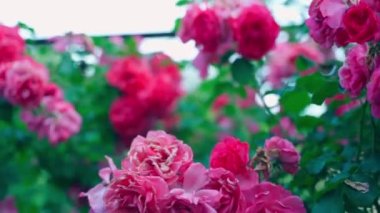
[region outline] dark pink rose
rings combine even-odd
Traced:
[[[368,91],[367,94],[367,98],[369,102],[370,104],[371,102],[372,115],[377,118],[380,118],[380,68],[377,68],[373,73],[371,78],[367,86]]]
[[[152,120],[151,116],[147,116],[148,111],[146,106],[144,102],[140,99],[136,97],[130,96],[123,96],[112,103],[109,114],[109,118],[113,127],[116,132],[128,141],[132,139],[139,134],[145,134],[151,126]]]
[[[170,195],[163,212],[172,213],[183,212],[196,213],[200,212],[205,213],[216,213],[214,206],[218,205],[218,203],[222,197],[222,193],[217,190],[204,188],[210,180],[207,169],[203,165],[199,163],[194,163],[185,171],[183,179],[183,183],[178,188],[174,188],[170,190]]]
[[[139,213],[137,212],[155,213],[160,212],[160,203],[166,196],[169,191],[168,187],[166,183],[163,179],[159,177],[147,176],[140,176],[135,173],[125,171],[123,175],[113,180],[107,187],[104,193],[103,200],[104,200],[105,212],[114,213],[124,212]]]
[[[0,97],[4,95],[4,90],[6,86],[6,76],[9,69],[12,65],[12,63],[3,62],[5,63],[0,63]]]
[[[82,120],[79,114],[71,104],[61,99],[58,99],[52,96],[47,96],[41,100],[41,110],[26,109],[22,112],[21,116],[22,120],[26,123],[29,129],[37,133],[41,138],[46,137],[52,144],[56,144],[67,140],[74,135],[80,131]]]
[[[122,167],[144,176],[158,176],[164,179],[169,184],[174,184],[178,179],[182,177],[185,170],[189,167],[193,160],[193,154],[191,148],[178,139],[174,136],[168,134],[163,131],[149,131],[146,137],[138,136],[133,140],[128,154],[127,158],[123,160]]]
[[[246,213],[260,213],[264,212],[293,213],[306,213],[306,210],[302,201],[298,196],[293,195],[288,191],[282,187],[268,182],[262,182],[262,183],[255,185],[251,190],[246,192],[245,195],[247,199],[247,206]]]
[[[192,39],[196,42],[197,46],[200,46],[203,51],[208,52],[215,52],[217,49],[223,38],[223,22],[221,18],[215,9],[210,8],[202,9],[196,5],[192,5],[188,10],[183,20],[182,28],[180,30],[179,35],[183,42],[187,42],[188,40]]]
[[[210,169],[208,172],[209,182],[204,188],[212,189],[216,190],[220,192],[222,196],[218,202],[215,207],[216,211],[220,213],[243,213],[245,208],[245,200],[240,189],[239,180],[230,172],[222,168],[218,168],[214,169]]]
[[[341,86],[348,91],[351,96],[355,97],[359,96],[362,90],[366,85],[368,81],[370,76],[370,72],[367,63],[367,57],[368,47],[365,45],[357,45],[350,49],[347,55],[346,61],[344,66],[340,69],[339,74],[339,78]]]
[[[275,136],[271,138],[266,140],[265,143],[264,148],[267,153],[268,156],[272,159],[278,160],[282,166],[285,171],[289,173],[294,174],[298,171],[299,168],[300,156],[298,152],[294,146],[291,142],[285,139]]]
[[[237,18],[232,21],[234,38],[237,43],[237,51],[243,56],[250,59],[258,60],[262,58],[266,53],[274,47],[276,39],[279,33],[280,28],[273,18],[269,10],[265,6],[258,4],[254,4],[250,6],[243,9]]]
[[[249,161],[249,144],[246,142],[242,142],[238,139],[230,136],[231,137],[226,137],[217,143],[213,149],[211,153],[210,160],[210,168],[223,168],[229,171],[236,175],[246,173],[247,169],[247,165]]]
[[[129,95],[135,95],[143,93],[150,87],[153,79],[153,77],[148,66],[145,61],[137,57],[130,56],[118,60],[114,62],[114,63],[111,67],[106,76],[109,84],[119,89],[123,92]]]
[[[9,27],[2,25],[0,25],[0,63],[8,62],[16,60],[22,57],[24,53],[25,49],[25,43],[24,41],[19,34],[18,29],[17,27]]]
[[[23,107],[34,107],[38,105],[43,96],[44,91],[44,87],[48,80],[48,71],[43,65],[38,63],[30,58],[23,58],[23,59],[13,62],[11,66],[6,73],[6,85],[4,91],[4,95],[12,104],[19,105]]]
[[[375,35],[379,28],[378,27],[379,23],[376,15],[374,10],[367,5],[363,0],[359,3],[350,7],[345,13],[343,17],[343,23],[346,30],[349,36],[351,42],[364,43],[373,39]]]
[[[212,110],[216,113],[220,112],[224,107],[230,103],[230,99],[228,94],[222,94],[218,96],[217,96],[214,101],[212,105]]]

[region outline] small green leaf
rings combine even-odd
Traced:
[[[298,113],[302,111],[305,107],[309,105],[311,101],[309,95],[306,91],[302,90],[296,90],[284,94],[281,98],[280,101],[281,105],[286,113]]]
[[[318,174],[322,171],[326,164],[326,161],[324,157],[325,156],[321,157],[320,157],[309,162],[308,166],[307,164],[307,168],[309,172],[309,173],[314,174]]]
[[[231,66],[232,78],[237,82],[243,85],[249,84],[250,83],[254,81],[254,77],[253,72],[254,74],[254,68],[252,64],[247,60],[242,58],[238,58],[240,59],[235,60]]]

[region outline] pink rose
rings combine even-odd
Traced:
[[[22,112],[21,116],[22,120],[26,123],[29,129],[36,132],[41,137],[47,137],[52,144],[56,144],[60,142],[68,140],[72,136],[80,131],[82,120],[79,114],[71,104],[63,100],[52,97],[46,97],[42,99],[41,104],[42,111],[30,109],[26,109]]]
[[[84,50],[88,52],[93,52],[95,48],[94,44],[92,42],[88,37],[83,34],[72,34],[68,34],[63,36],[58,36],[51,39],[53,43],[53,49],[58,52],[62,52],[80,50]]]
[[[180,69],[177,64],[175,64],[173,60],[170,57],[163,53],[157,53],[152,56],[149,61],[149,64],[154,75],[167,74],[170,79],[173,83],[174,84],[179,84],[181,80],[181,76]]]
[[[217,168],[215,169],[210,169],[208,173],[209,183],[204,187],[208,189],[213,189],[219,191],[222,195],[219,201],[215,207],[216,211],[220,213],[243,213],[245,206],[245,201],[244,197],[241,192],[238,179],[230,172],[222,168]]]
[[[43,96],[44,90],[44,86],[48,80],[48,71],[43,65],[36,62],[30,58],[23,58],[23,59],[13,62],[11,66],[6,73],[6,85],[4,91],[4,95],[12,104],[19,105],[23,107],[34,107],[38,105],[40,101]]]
[[[264,148],[267,153],[268,156],[272,159],[277,159],[281,164],[284,170],[289,173],[294,174],[298,171],[299,168],[300,156],[298,152],[295,148],[293,144],[289,141],[285,139],[275,136],[271,138],[266,140],[265,143]]]
[[[343,15],[347,9],[347,7],[342,0],[313,0],[310,6],[309,11],[309,15],[310,17],[306,20],[306,24],[309,28],[311,37],[319,44],[326,48],[330,48],[333,44],[337,44],[339,46],[343,46],[347,45],[349,41],[349,37],[346,31],[342,26],[342,21]]]
[[[182,92],[178,81],[174,83],[170,73],[161,73],[155,76],[155,80],[152,86],[151,90],[147,95],[145,101],[148,106],[149,112],[156,117],[162,118],[171,114],[174,110],[177,102],[181,96]]]
[[[12,65],[12,63],[0,63],[0,97],[4,95],[4,90],[6,86],[6,76],[9,69]]]
[[[122,176],[115,179],[109,184],[105,192],[103,197],[105,208],[105,212],[113,213],[124,212],[140,212],[153,213],[160,212],[160,203],[166,196],[169,190],[167,185],[165,181],[159,177],[147,176],[140,176],[134,173],[130,172],[125,172]]]
[[[367,63],[367,57],[368,47],[365,45],[357,45],[350,49],[347,55],[346,61],[344,66],[340,69],[339,74],[340,83],[342,87],[348,91],[351,96],[355,97],[359,96],[362,90],[366,85],[368,81],[370,76],[370,72]]]
[[[0,63],[8,62],[16,60],[22,57],[24,53],[25,49],[25,43],[24,41],[19,34],[18,29],[17,27],[9,27],[2,25],[0,25]]]
[[[184,174],[182,186],[170,190],[170,195],[169,199],[166,204],[164,212],[172,213],[181,212],[185,212],[196,213],[200,212],[205,213],[214,213],[218,212],[214,208],[218,203],[222,197],[222,194],[218,190],[212,189],[208,189],[204,188],[210,180],[208,176],[208,172],[206,168],[201,164],[197,163],[193,163],[186,171]]]
[[[149,131],[146,138],[138,136],[133,140],[127,158],[123,160],[122,167],[129,170],[136,172],[141,175],[146,176],[158,176],[164,179],[169,185],[175,183],[180,178],[181,178],[184,172],[190,165],[193,159],[193,154],[191,148],[173,136],[168,134],[163,131]]]
[[[228,94],[222,94],[218,96],[217,96],[214,101],[212,105],[212,110],[216,113],[220,112],[224,107],[230,103],[230,99]]]
[[[217,143],[213,149],[211,153],[210,160],[210,168],[223,168],[229,171],[236,175],[246,173],[247,169],[247,165],[249,161],[249,144],[246,142],[242,142],[238,139],[230,136],[231,137],[226,137]]]
[[[370,104],[371,102],[371,107],[373,116],[377,118],[380,118],[380,68],[377,68],[373,73],[371,78],[367,86],[367,90],[368,90],[367,94],[367,98],[368,100]]]
[[[274,212],[289,213],[306,213],[306,210],[302,201],[298,196],[293,195],[288,191],[282,187],[268,182],[263,182],[256,185],[249,191],[245,193],[247,200],[247,206],[246,213]]]
[[[217,49],[223,38],[223,22],[216,10],[211,8],[207,8],[203,10],[196,5],[192,5],[188,10],[183,20],[183,24],[180,30],[179,35],[183,42],[187,42],[188,40],[192,39],[196,42],[197,46],[201,47],[203,51],[208,52],[215,52]]]
[[[276,39],[279,33],[280,28],[273,18],[269,10],[265,6],[258,4],[252,4],[254,5],[244,8],[237,18],[232,21],[234,38],[237,43],[238,52],[243,56],[250,59],[258,60],[262,58],[266,53],[274,47]]]
[[[112,125],[115,131],[125,139],[129,143],[131,139],[132,139],[139,134],[145,134],[150,127],[152,122],[151,117],[147,116],[147,108],[144,102],[139,99],[139,98],[131,96],[124,96],[114,101],[111,106],[109,114],[109,118]]]
[[[153,79],[152,75],[146,63],[141,59],[137,57],[133,56],[129,56],[118,60],[114,62],[114,63],[111,67],[106,76],[109,84],[119,89],[124,93],[131,95],[135,95],[143,93],[150,87]]]
[[[359,3],[350,7],[346,12],[343,17],[343,23],[346,30],[349,36],[351,42],[364,43],[373,39],[375,35],[379,28],[378,27],[379,24],[374,10],[367,5],[363,0]]]

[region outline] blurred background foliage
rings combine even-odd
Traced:
[[[368,104],[363,104],[340,116],[335,113],[338,107],[349,102],[350,98],[326,104],[325,100],[345,92],[339,86],[337,71],[343,61],[333,59],[318,67],[318,71],[311,75],[301,76],[302,72],[315,64],[300,56],[295,62],[298,72],[281,89],[271,89],[263,79],[263,75],[266,71],[267,59],[254,62],[227,53],[220,64],[213,66],[211,76],[194,89],[187,91],[178,104],[176,110],[179,120],[176,126],[168,131],[193,147],[195,160],[208,165],[210,151],[221,136],[230,134],[250,143],[252,153],[273,134],[272,130],[285,117],[291,120],[298,134],[291,134],[288,130],[280,128],[282,136],[292,141],[301,152],[301,170],[293,177],[287,174],[277,173],[271,177],[271,181],[282,184],[303,199],[309,212],[360,212],[375,212],[375,208],[379,209],[380,161],[380,123],[371,116]],[[28,45],[28,53],[38,61],[46,65],[50,69],[51,80],[63,88],[66,97],[76,108],[83,118],[83,125],[80,133],[63,143],[53,146],[31,133],[19,119],[20,110],[0,99],[0,181],[0,200],[10,196],[15,198],[20,212],[88,212],[87,200],[78,198],[79,193],[87,190],[99,182],[98,171],[105,162],[104,156],[109,155],[119,163],[128,150],[119,141],[109,122],[108,115],[110,105],[119,95],[117,90],[108,85],[104,76],[109,67],[90,62],[93,54],[82,50],[74,50],[59,54],[48,44],[37,44],[31,40]],[[90,38],[96,47],[101,49],[108,55],[115,57],[130,55],[139,55],[138,46],[133,37],[124,37],[125,46],[121,48],[110,41],[108,37]],[[290,42],[297,42],[306,37],[308,32],[305,25],[291,25],[281,28],[287,34]],[[249,107],[239,107],[238,100],[248,98],[247,87],[255,91],[255,99]],[[223,94],[228,96],[229,100],[219,111],[214,109],[215,100]],[[318,114],[308,113],[310,107],[320,106],[324,109]],[[182,61],[177,64],[184,70],[192,66],[190,61]],[[268,97],[277,97],[276,105],[266,106]],[[189,1],[179,1],[178,5],[184,4]],[[163,128],[158,123],[156,128]],[[28,28],[25,24],[20,27]],[[360,188],[364,183],[365,189]]]

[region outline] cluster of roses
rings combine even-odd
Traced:
[[[122,140],[129,144],[131,139],[140,134],[145,134],[151,128],[153,123],[158,119],[162,119],[166,127],[170,128],[176,120],[172,113],[181,94],[180,85],[181,76],[178,66],[166,55],[160,53],[154,55],[148,59],[135,56],[130,56],[116,60],[111,67],[106,76],[109,84],[115,87],[124,94],[112,104],[110,111],[110,120],[116,132],[121,136]]]
[[[186,42],[193,39],[200,51],[193,64],[200,70],[203,77],[207,76],[207,69],[209,64],[215,62],[228,51],[236,51],[244,57],[255,60],[261,59],[267,52],[273,48],[280,29],[278,25],[273,18],[270,12],[262,2],[258,1],[228,1],[218,0],[211,4],[194,4],[190,6],[182,22],[182,25],[179,31],[179,35],[182,41]]]
[[[317,42],[326,48],[330,48],[335,44],[338,46],[345,46],[350,43],[357,43],[348,51],[345,63],[339,72],[340,84],[352,97],[359,97],[364,89],[367,88],[367,99],[371,106],[373,116],[380,118],[380,69],[379,46],[375,44],[380,40],[380,5],[378,1],[370,0],[353,1],[333,0],[313,0],[309,10],[310,18],[305,22],[310,30],[311,37]]]
[[[0,97],[5,99],[14,105],[22,107],[21,118],[27,125],[30,130],[37,132],[40,137],[47,137],[50,142],[54,144],[66,140],[81,129],[81,118],[72,105],[64,100],[62,90],[57,86],[49,81],[49,72],[43,65],[37,62],[30,57],[25,55],[25,43],[18,33],[18,28],[13,28],[0,25]]]
[[[220,212],[227,213],[284,212],[301,213],[306,212],[302,200],[282,187],[266,181],[260,181],[258,172],[267,177],[270,172],[272,160],[278,161],[286,171],[293,174],[297,172],[300,156],[290,141],[277,137],[266,140],[264,148],[258,150],[255,157],[250,161],[249,156],[249,144],[232,137],[227,137],[218,143],[212,152],[210,159],[210,169],[206,169],[202,164],[193,162],[193,154],[191,148],[175,137],[162,131],[149,131],[146,138],[139,136],[134,139],[128,154],[122,161],[121,170],[117,168],[111,159],[107,157],[110,166],[100,170],[99,175],[104,181],[81,196],[87,196],[93,213],[140,212],[194,212],[213,213]]]

